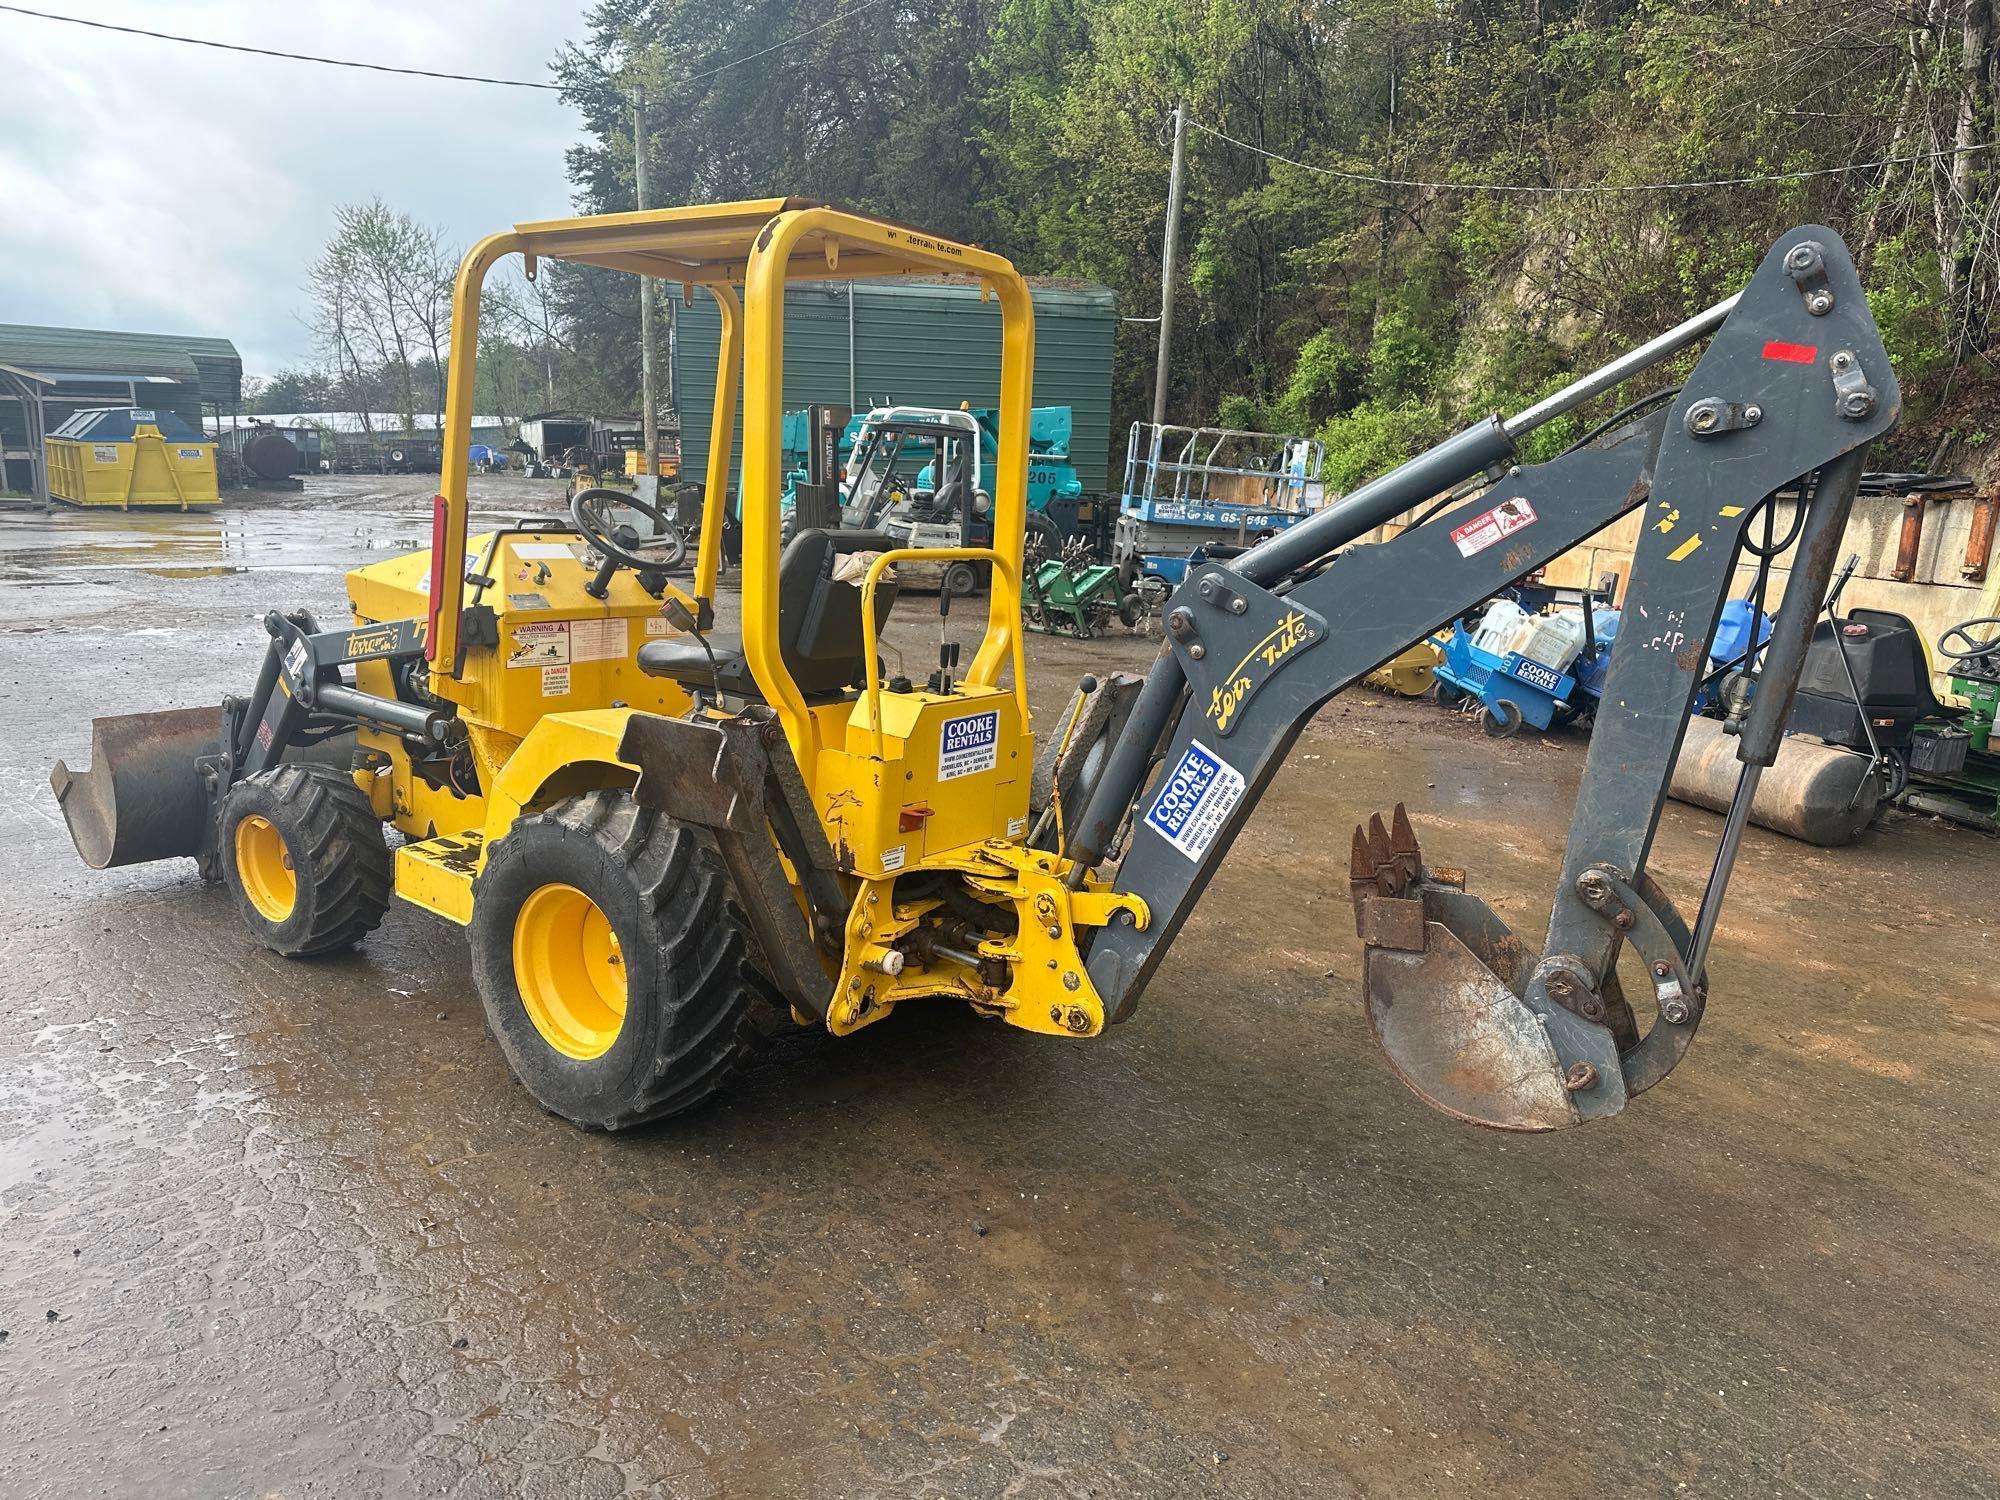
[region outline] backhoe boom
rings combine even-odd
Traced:
[[[1809,226],[1783,236],[1740,295],[1576,385],[1580,400],[1663,360],[1712,328],[1713,338],[1674,402],[1544,464],[1517,465],[1512,440],[1563,408],[1558,400],[1471,428],[1308,522],[1226,564],[1194,569],[1166,606],[1167,639],[1066,852],[1089,870],[1128,826],[1115,889],[1144,898],[1153,920],[1145,927],[1114,924],[1093,941],[1089,975],[1116,1018],[1127,1015],[1307,720],[1326,701],[1425,636],[1637,507],[1647,509],[1541,962],[1514,964],[1512,938],[1452,877],[1426,871],[1405,823],[1358,832],[1351,873],[1368,960],[1369,1010],[1400,1074],[1433,1104],[1482,1123],[1533,1130],[1612,1113],[1674,1066],[1699,1021],[1704,995],[1699,946],[1644,873],[1669,778],[1750,516],[1778,490],[1811,476],[1806,525],[1741,758],[1769,764],[1869,443],[1894,425],[1900,394],[1850,258],[1832,231]],[[1378,544],[1346,545],[1401,511],[1484,471],[1489,489]],[[1618,988],[1613,966],[1627,941],[1647,959],[1659,1018],[1641,1035]],[[1734,839],[1704,901],[1711,930]]]

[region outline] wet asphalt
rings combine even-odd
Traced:
[[[1352,823],[1405,798],[1433,861],[1470,866],[1472,889],[1538,939],[1583,756],[1576,737],[1489,742],[1451,714],[1365,692],[1336,702],[1307,733],[1128,1026],[1073,1044],[916,1006],[844,1043],[795,1035],[723,1102],[629,1137],[588,1136],[542,1113],[512,1080],[485,1030],[459,931],[403,906],[353,955],[295,964],[260,949],[187,862],[95,873],[75,859],[46,780],[54,759],[86,760],[91,715],[206,703],[249,686],[271,605],[341,613],[343,569],[424,541],[426,481],[317,480],[305,495],[234,505],[208,518],[0,515],[0,1495],[62,1496],[855,1496],[2000,1495],[2000,1192],[1994,1172],[2000,1050],[1995,840],[1895,814],[1847,850],[1816,851],[1753,828],[1712,958],[1710,1012],[1688,1062],[1617,1121],[1548,1138],[1487,1135],[1425,1111],[1379,1061],[1361,1008],[1343,865]],[[1053,711],[1080,671],[1144,665],[1152,643],[1118,634],[1090,644],[1030,637],[1036,706]],[[1655,869],[1691,911],[1720,820],[1670,806]],[[495,478],[475,498],[498,511],[552,504],[547,488]],[[936,618],[906,598],[897,632],[921,662]]]

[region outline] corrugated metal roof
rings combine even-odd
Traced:
[[[955,277],[884,282],[792,283],[786,295],[783,403],[788,411],[816,402],[867,408],[882,403],[997,406],[1001,322],[997,304],[981,302],[976,283]],[[1086,490],[1105,490],[1109,465],[1112,349],[1117,322],[1116,294],[1110,288],[1066,279],[1030,278],[1036,314],[1035,406],[1070,405],[1075,417],[1071,456]],[[700,474],[706,462],[719,326],[713,302],[698,292],[693,308],[679,307],[675,359],[685,472]],[[848,288],[853,287],[853,363],[850,401]],[[732,464],[740,470],[740,423]]]
[[[371,412],[365,425],[359,412],[306,412],[302,413],[224,415],[219,418],[210,418],[206,424],[211,431],[225,430],[233,426],[248,426],[255,422],[270,423],[280,427],[313,426],[339,434],[359,434],[370,431],[377,436],[399,435],[403,432],[403,419],[400,413]],[[435,433],[439,424],[435,414],[415,413],[413,433]],[[500,417],[475,415],[472,420],[473,429],[500,429],[503,425]]]
[[[242,360],[231,342],[219,338],[76,329],[29,325],[0,324],[0,362],[38,371],[61,371],[69,378],[123,380],[138,376],[165,377],[196,386],[202,402],[233,404],[241,400]]]

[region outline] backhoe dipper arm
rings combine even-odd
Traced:
[[[1816,472],[1800,547],[1741,752],[1746,765],[1770,763],[1869,443],[1894,425],[1900,394],[1849,255],[1831,230],[1808,226],[1783,236],[1739,295],[1510,420],[1489,419],[1228,564],[1192,570],[1165,610],[1168,637],[1067,851],[1087,869],[1131,823],[1116,888],[1143,896],[1152,920],[1112,925],[1093,939],[1089,975],[1115,1018],[1126,1016],[1308,718],[1330,698],[1437,628],[1638,506],[1646,513],[1585,771],[1544,958],[1529,973],[1503,923],[1422,866],[1405,821],[1358,836],[1351,872],[1370,962],[1371,1014],[1400,1074],[1435,1105],[1484,1123],[1533,1129],[1615,1111],[1677,1061],[1700,1015],[1702,947],[1651,885],[1643,867],[1748,519],[1768,495]],[[1709,345],[1673,405],[1545,464],[1515,466],[1513,438],[1713,332]],[[1482,497],[1377,545],[1346,545],[1419,501],[1483,471],[1496,481]],[[1554,1088],[1507,1082],[1503,1099],[1446,1097],[1430,1074],[1465,1068],[1470,1049],[1497,1073],[1552,1064]],[[1611,971],[1627,940],[1652,964],[1663,1023],[1639,1040]],[[1734,840],[1725,834],[1724,861],[1703,905],[1710,932]],[[1461,991],[1458,1012],[1437,1016],[1420,990]],[[1453,973],[1418,973],[1442,945]]]

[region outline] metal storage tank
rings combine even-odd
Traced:
[[[819,401],[862,411],[875,404],[998,406],[1000,312],[968,281],[794,283],[786,292],[783,405],[790,411]],[[1098,284],[1069,279],[1029,278],[1036,312],[1034,406],[1070,405],[1075,415],[1071,457],[1087,492],[1106,490],[1110,453],[1112,351],[1117,324],[1116,293]],[[675,389],[679,405],[683,474],[698,479],[706,470],[720,322],[713,301],[697,289],[692,308],[676,303]],[[740,474],[740,420],[731,470]]]

